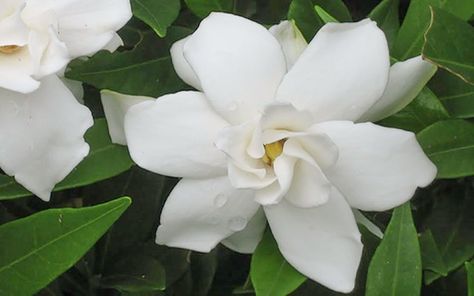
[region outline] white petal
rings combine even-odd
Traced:
[[[146,101],[131,107],[125,116],[125,132],[127,141],[132,158],[139,166],[159,174],[178,177],[202,178],[214,176],[224,175],[226,170],[226,156],[214,146],[214,142],[220,130],[229,125],[213,111],[202,93],[189,91],[163,96],[154,101]]]
[[[226,120],[233,124],[241,123],[254,118],[262,112],[264,106],[273,101],[277,89],[286,70],[286,62],[279,43],[263,26],[247,19],[238,16],[222,13],[211,13],[209,17],[203,20],[197,30],[184,45],[184,56],[199,79],[203,90],[213,106]]]
[[[423,61],[421,56],[418,56],[405,61],[395,63],[390,69],[389,81],[382,97],[358,120],[359,122],[366,121],[374,122],[380,120],[396,113],[409,104],[418,94],[425,85],[431,78],[436,73],[437,67],[429,62]]]
[[[113,143],[124,145],[127,145],[124,128],[124,119],[127,112],[131,107],[142,102],[156,100],[152,97],[140,96],[134,96],[122,94],[108,90],[101,90],[101,99],[107,121],[109,132],[111,138]]]
[[[232,187],[227,176],[211,179],[182,179],[174,189],[168,198],[161,214],[160,225],[157,231],[156,242],[170,246],[189,249],[201,252],[209,252],[222,240],[235,233],[244,229],[257,212],[260,206],[253,201],[253,190],[238,190]]]
[[[68,64],[71,59],[69,55],[68,49],[64,43],[58,39],[57,34],[51,26],[47,32],[31,32],[29,40],[29,49],[35,68],[34,75],[37,79],[61,71]]]
[[[88,153],[89,147],[83,138],[84,133],[93,123],[90,111],[84,106],[78,103],[72,94],[56,76],[48,76],[42,80],[41,87],[36,91],[27,95],[0,89],[0,167],[8,174],[14,176],[17,181],[45,201],[49,200],[51,192],[55,184],[62,180]]]
[[[190,36],[185,38],[178,41],[173,44],[170,51],[173,65],[176,72],[181,79],[189,85],[193,87],[198,90],[202,90],[201,84],[196,74],[187,61],[184,56],[184,44],[189,40]]]
[[[67,46],[72,57],[76,57],[90,55],[104,48],[115,37],[115,32],[123,26],[132,16],[131,8],[129,0],[70,0],[66,1],[48,0],[29,0],[22,14],[23,19],[28,23],[32,21],[39,15],[49,11],[53,12],[58,21],[59,34],[62,40]]]
[[[294,21],[285,21],[280,22],[280,24],[272,26],[269,30],[275,37],[279,42],[281,46],[284,53],[287,65],[287,70],[291,69],[294,64],[308,45],[304,37],[300,31],[297,27]]]
[[[35,71],[33,62],[31,58],[27,47],[24,47],[14,53],[6,55],[4,54],[0,54],[0,87],[23,93],[28,93],[34,91],[39,87],[40,83],[32,77]]]
[[[112,53],[116,51],[119,47],[124,45],[124,43],[120,36],[116,33],[115,33],[113,38],[109,41],[109,43],[104,46],[103,49],[108,51]]]
[[[277,205],[263,207],[270,227],[282,254],[288,262],[300,272],[311,279],[335,291],[349,293],[354,287],[356,274],[362,253],[362,245],[360,241],[360,235],[350,207],[341,195],[334,188],[328,202],[321,206],[312,208],[298,208],[285,201],[283,201]]]
[[[389,63],[388,48],[384,33],[371,20],[364,20],[357,23],[328,23],[319,31],[295,64],[285,77],[278,91],[277,97],[280,101],[292,103],[298,109],[311,111],[315,119],[319,122],[339,119],[356,120],[371,107],[382,94],[388,81]]]
[[[64,77],[61,76],[59,77],[61,80],[72,93],[79,103],[84,104],[84,91],[83,86],[81,81],[79,81],[68,79]]]
[[[12,45],[23,46],[27,43],[29,30],[25,23],[21,20],[21,11],[24,6],[25,5],[23,1],[7,1],[3,0],[0,6],[0,46],[5,46]]]
[[[265,108],[264,112],[260,120],[260,123],[262,130],[270,129],[292,131],[300,131],[304,130],[310,126],[314,121],[314,120],[310,112],[304,111],[300,111],[295,108],[290,104],[279,104],[277,103],[269,105]]]
[[[248,223],[245,229],[241,231],[235,233],[222,241],[221,243],[234,251],[245,254],[250,254],[254,252],[262,238],[266,225],[266,220],[263,209],[260,208],[254,216]]]
[[[327,177],[341,192],[346,198],[352,207],[368,211],[384,211],[402,204],[412,197],[417,187],[424,187],[430,184],[436,176],[436,168],[423,152],[413,133],[397,129],[386,128],[369,123],[354,124],[346,121],[335,121],[315,125],[312,129],[325,133],[329,136],[339,149],[339,159],[335,165],[324,170]]]

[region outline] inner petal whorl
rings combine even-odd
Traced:
[[[264,144],[265,152],[264,156],[262,158],[263,162],[270,166],[272,166],[275,159],[281,155],[283,151],[284,144],[286,140],[287,139],[283,139],[269,144]]]

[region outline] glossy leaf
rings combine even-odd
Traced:
[[[455,16],[440,9],[431,8],[431,21],[428,29],[425,35],[425,43],[422,52],[424,58],[432,62],[458,76],[466,82],[474,85],[474,29],[470,24]]]
[[[472,175],[474,174],[474,124],[463,120],[456,119],[443,121],[438,122],[426,128],[417,135],[418,141],[427,155],[438,168],[438,178],[454,178]]]
[[[321,19],[324,23],[328,23],[333,22],[338,23],[339,21],[331,15],[325,10],[321,6],[317,5],[314,8],[316,12]]]
[[[446,276],[448,272],[446,265],[440,251],[430,229],[426,230],[420,237],[420,242],[422,261],[423,269],[432,271],[442,275]]]
[[[253,285],[257,296],[284,296],[289,294],[301,285],[306,279],[304,276],[297,271],[284,259],[279,250],[277,244],[269,230],[267,230],[252,257],[250,274]]]
[[[126,94],[156,97],[183,89],[184,85],[175,72],[169,55],[168,48],[169,44],[165,44],[165,41],[157,39],[153,34],[148,33],[143,35],[141,42],[133,49],[129,51],[111,53],[107,51],[102,51],[87,60],[77,60],[69,65],[70,71],[66,72],[66,77],[88,83],[99,89],[107,89]]]
[[[134,15],[149,25],[160,37],[164,37],[167,33],[167,29],[174,21],[178,16],[181,7],[180,0],[131,0],[131,3]]]
[[[381,121],[380,124],[389,127],[398,128],[411,131],[416,133],[438,121],[448,119],[449,115],[443,105],[433,92],[426,88],[424,88],[416,98],[407,106],[397,113]]]
[[[421,257],[417,233],[413,221],[409,202],[394,210],[391,220],[385,232],[384,238],[376,250],[369,266],[368,277],[366,287],[366,296],[373,296],[377,295],[390,296],[396,296],[400,295],[409,296],[417,296],[420,294],[421,282]]]
[[[0,240],[2,244],[0,251],[0,294],[5,295],[31,295],[45,286],[55,278],[75,264],[120,216],[132,202],[129,198],[125,197],[107,203],[92,207],[76,209],[51,209],[0,226]]]
[[[216,11],[217,12],[232,12],[234,5],[234,0],[211,0],[213,1],[205,0],[184,0],[189,9],[195,14],[201,18],[205,18],[207,16],[212,12]]]
[[[394,44],[392,53],[394,57],[401,61],[419,55],[421,52],[424,40],[423,36],[429,25],[431,17],[429,7],[431,6],[443,9],[459,17],[464,20],[468,20],[474,12],[474,1],[470,0],[444,1],[446,0],[418,0],[414,1],[410,1],[408,10]]]
[[[293,0],[290,5],[288,13],[288,20],[295,20],[296,24],[308,42],[312,40],[313,37],[316,33],[325,23],[318,14],[314,8],[317,5],[323,9],[334,18],[342,22],[351,20],[350,13],[342,0]]]
[[[377,25],[383,30],[385,34],[390,48],[391,48],[395,40],[397,34],[400,27],[399,14],[399,0],[383,0],[373,9],[369,15],[369,18],[377,22]]]
[[[445,70],[440,69],[431,81],[430,83],[430,87],[437,95],[451,115],[452,117],[463,118],[470,118],[474,117],[474,85],[469,84],[458,77]]]
[[[72,188],[84,186],[96,182],[113,177],[131,168],[133,164],[126,147],[111,143],[105,119],[97,119],[93,127],[86,132],[85,138],[90,146],[90,151],[88,155],[63,181],[56,185],[53,191],[59,191]],[[31,193],[15,182],[13,178],[0,175],[0,200],[11,199],[32,195]]]

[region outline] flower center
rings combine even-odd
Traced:
[[[0,53],[9,54],[15,53],[17,51],[22,47],[15,45],[6,45],[4,46],[0,46]]]
[[[265,150],[265,154],[262,158],[263,162],[271,166],[276,158],[280,156],[281,155],[283,151],[283,147],[286,140],[287,139],[283,139],[278,141],[264,145]]]

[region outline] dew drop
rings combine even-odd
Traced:
[[[221,193],[216,196],[214,200],[214,204],[217,208],[221,208],[226,204],[228,199],[226,195]]]
[[[239,216],[231,218],[228,222],[228,226],[231,230],[236,231],[240,231],[244,229],[246,227],[247,223],[247,219],[246,219],[242,217]]]

